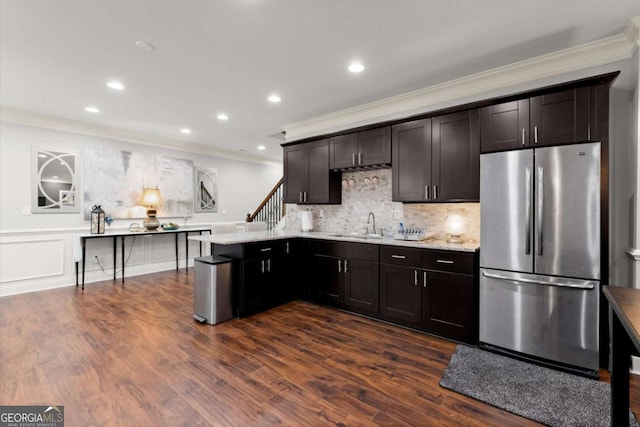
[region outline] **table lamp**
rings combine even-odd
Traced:
[[[445,224],[446,231],[450,235],[446,242],[453,243],[463,243],[461,236],[464,232],[464,219],[462,215],[458,214],[450,214],[447,218]]]
[[[159,227],[160,223],[156,218],[156,207],[162,204],[162,198],[159,190],[156,186],[156,188],[144,188],[141,196],[139,200],[139,204],[147,208],[147,218],[143,222],[144,227],[148,230],[155,230]]]

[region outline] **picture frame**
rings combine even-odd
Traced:
[[[32,181],[31,210],[34,214],[41,213],[76,213],[81,211],[80,201],[76,196],[80,187],[80,159],[77,151],[55,148],[32,147]]]
[[[215,168],[201,168],[195,167],[194,192],[194,212],[204,213],[202,212],[213,213],[218,212],[218,201],[217,197],[218,193],[218,170]]]

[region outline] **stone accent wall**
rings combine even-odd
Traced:
[[[401,221],[406,228],[423,228],[436,234],[435,239],[446,239],[445,222],[450,213],[461,214],[465,219],[465,232],[462,238],[468,242],[479,242],[480,234],[480,203],[443,203],[405,204],[391,201],[391,169],[355,172],[342,172],[342,205],[303,205],[287,204],[286,209],[286,229],[292,231],[300,231],[301,223],[298,211],[309,210],[313,211],[314,231],[333,233],[364,233],[366,226],[372,233],[372,224],[367,224],[368,212],[374,212],[377,231],[381,228],[392,228],[396,231]],[[394,212],[399,214],[399,219],[394,219]]]

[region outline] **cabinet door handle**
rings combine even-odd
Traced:
[[[345,274],[348,273],[348,260],[344,260],[344,272]]]
[[[531,170],[528,166],[525,170],[525,232],[525,254],[530,256],[531,252],[531,208]]]
[[[429,185],[425,185],[425,199],[428,200],[429,200]]]
[[[342,271],[342,260],[338,260],[338,272],[341,273]]]
[[[301,191],[299,194],[299,202],[302,202],[303,200],[303,196]]]
[[[427,286],[427,272],[423,272],[423,287],[426,288]]]
[[[286,254],[289,254],[290,252],[290,242],[285,242],[285,250]]]
[[[538,184],[537,189],[538,193],[537,208],[538,206],[537,219],[538,222],[537,227],[537,241],[536,243],[538,255],[543,255],[543,240],[544,218],[544,170],[542,166],[538,166]]]
[[[522,146],[525,146],[525,128],[522,128]]]
[[[269,259],[267,259],[267,272],[271,272],[271,260]]]
[[[417,286],[418,284],[418,271],[416,270],[414,270],[414,285]]]
[[[362,164],[362,152],[359,152],[358,155],[358,164]]]
[[[402,255],[398,255],[392,254],[391,257],[397,259],[406,259],[406,256]]]
[[[262,248],[261,251],[262,252],[267,252],[272,250],[272,248],[270,247],[266,248]]]
[[[534,143],[537,144],[538,142],[538,127],[536,126],[534,126]]]
[[[265,273],[265,261],[263,260],[261,260],[261,273]]]
[[[434,185],[433,188],[433,199],[436,200],[437,198],[437,185]]]
[[[352,154],[352,165],[355,165],[356,163],[356,154],[354,151]]]
[[[303,192],[304,196],[304,201],[306,204],[307,200],[307,192],[305,192],[307,191]]]
[[[437,263],[446,264],[454,264],[454,261],[450,260],[446,260],[438,259],[436,261]]]

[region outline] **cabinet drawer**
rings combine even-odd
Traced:
[[[372,244],[349,243],[345,243],[344,256],[349,259],[354,259],[368,261],[378,262],[379,258],[379,246]]]
[[[421,267],[421,255],[422,251],[421,249],[391,246],[382,246],[380,249],[380,262],[383,263],[416,267]]]
[[[427,250],[423,252],[422,264],[423,268],[464,274],[474,274],[474,252],[464,252],[437,250]]]
[[[314,254],[330,256],[344,258],[344,242],[323,240],[317,240],[312,243],[312,253]]]
[[[244,259],[253,259],[263,257],[269,257],[284,254],[286,253],[286,240],[274,240],[270,241],[261,242],[253,243],[246,243],[244,247]]]

